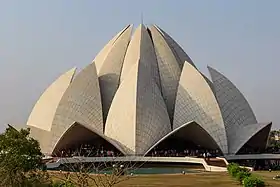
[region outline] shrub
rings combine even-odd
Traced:
[[[227,169],[230,175],[234,177],[236,177],[237,174],[241,169],[239,165],[235,163],[230,163],[227,167]]]
[[[254,176],[252,176],[251,171],[244,167],[240,167],[238,164],[234,163],[230,163],[229,165],[228,163],[227,169],[230,175],[235,178],[240,182],[240,184],[242,183],[244,187],[264,187],[265,185],[264,181],[258,177]]]
[[[52,187],[75,187],[75,186],[72,182],[68,181],[64,182],[54,182],[52,185]]]
[[[249,177],[245,177],[243,181],[243,183],[244,187],[264,187],[265,185],[264,181],[261,179],[255,176],[247,176]]]
[[[243,171],[242,170],[240,171],[236,174],[236,178],[240,183],[241,185],[242,183],[242,182],[246,177],[250,177],[251,175],[251,174],[248,170],[246,171],[247,170]]]

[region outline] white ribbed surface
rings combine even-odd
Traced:
[[[227,142],[226,133],[223,122],[222,116],[217,102],[213,92],[208,84],[202,75],[189,63],[185,63],[183,69],[179,85],[178,90],[175,107],[173,127],[176,128],[190,121],[194,121],[201,125],[212,137],[216,141],[223,153],[227,153]]]
[[[71,82],[73,77],[75,73],[76,68],[73,68],[67,72],[62,75],[56,80],[46,89],[37,102],[34,107],[28,119],[27,124],[28,126],[32,126],[46,131],[50,131],[51,129],[54,116],[60,101],[63,95]]]

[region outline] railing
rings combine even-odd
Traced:
[[[214,166],[208,165],[206,161],[202,158],[186,157],[153,157],[133,156],[127,156],[125,157],[78,157],[64,158],[60,158],[55,162],[51,163],[47,163],[47,167],[50,169],[59,167],[62,164],[76,163],[81,162],[81,163],[94,162],[113,162],[111,161],[118,162],[161,162],[186,163],[202,164],[206,171],[226,171],[225,167]]]
[[[225,155],[225,158],[228,160],[249,160],[266,159],[275,159],[280,160],[280,154],[241,154],[243,155],[239,154],[241,155]]]

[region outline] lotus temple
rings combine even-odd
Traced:
[[[142,24],[133,30],[133,25],[128,25],[111,39],[97,55],[94,60],[79,72],[74,68],[67,71],[59,77],[45,90],[36,103],[29,117],[27,124],[31,131],[31,136],[39,141],[42,152],[47,155],[55,155],[62,151],[72,149],[81,145],[88,145],[114,150],[125,156],[131,155],[143,156],[150,155],[153,150],[170,149],[199,149],[216,150],[223,155],[239,155],[245,150],[256,150],[260,152],[265,149],[272,122],[258,122],[247,100],[234,84],[221,73],[212,67],[208,67],[209,75],[203,75],[188,55],[172,37],[156,25],[146,26]]]

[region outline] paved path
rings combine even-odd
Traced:
[[[127,156],[125,157],[78,157],[64,158],[60,158],[55,162],[51,163],[47,163],[47,166],[49,169],[58,167],[59,165],[69,163],[87,163],[96,162],[94,163],[103,162],[143,162],[164,163],[185,163],[185,164],[189,163],[196,164],[202,164],[206,171],[226,171],[226,167],[212,166],[208,165],[206,161],[202,158],[186,157],[152,157],[132,156]]]
[[[256,160],[261,159],[274,160],[272,159],[280,160],[280,154],[246,154],[242,155],[228,155],[224,157],[228,160]]]

